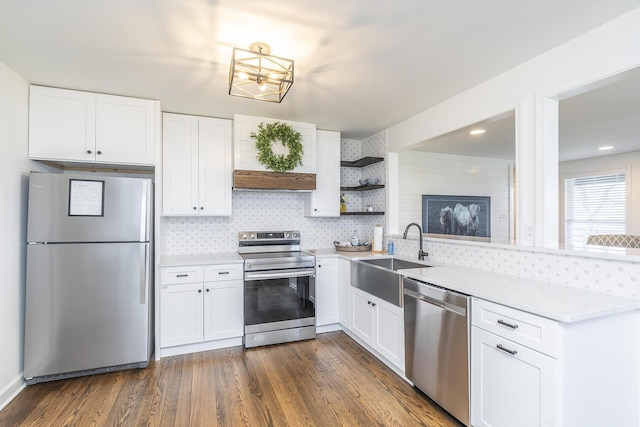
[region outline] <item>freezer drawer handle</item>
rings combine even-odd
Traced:
[[[496,347],[501,350],[512,355],[516,355],[517,353],[517,351],[515,350],[511,350],[505,347],[498,343]]]
[[[176,277],[179,278],[187,277],[190,275],[186,274],[177,274]]]
[[[217,273],[220,275],[227,275],[231,272],[227,271],[221,272],[223,271]]]
[[[518,329],[518,325],[516,324],[512,324],[507,322],[502,319],[498,319],[497,322],[497,323],[512,329]]]

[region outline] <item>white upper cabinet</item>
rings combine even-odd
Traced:
[[[154,155],[156,128],[156,101],[118,96],[98,94],[96,102],[96,162],[107,163],[154,164]]]
[[[340,217],[340,132],[318,130],[317,134],[316,157],[316,189],[307,195],[305,202],[305,216],[316,217]]]
[[[163,216],[231,216],[232,205],[232,153],[231,120],[220,119],[165,113],[163,117]]]
[[[156,127],[160,109],[158,101],[140,99],[70,90],[37,86],[30,86],[29,146],[29,155],[31,159],[58,161],[137,165],[154,165],[154,152],[156,140]]]

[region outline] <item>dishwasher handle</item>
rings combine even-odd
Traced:
[[[446,302],[437,300],[408,289],[404,289],[404,295],[408,296],[427,303],[441,308],[445,310],[461,316],[466,316],[466,309]]]

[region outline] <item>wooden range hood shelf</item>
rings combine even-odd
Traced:
[[[299,190],[310,191],[316,189],[316,174],[302,173],[294,173],[286,172],[284,173],[276,172],[245,170],[234,170],[234,189],[241,189],[268,190]]]

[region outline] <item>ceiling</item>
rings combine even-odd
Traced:
[[[403,0],[392,2],[365,0],[295,0],[116,0],[100,2],[81,0],[0,0],[0,60],[30,83],[161,100],[163,111],[227,118],[232,118],[235,113],[314,123],[321,129],[341,131],[343,138],[362,139],[399,122],[639,6],[640,0],[610,0],[603,2],[577,0],[521,2],[506,0],[463,1]],[[255,40],[270,44],[273,55],[295,59],[295,83],[281,105],[228,96],[228,70],[233,46],[246,48]]]

